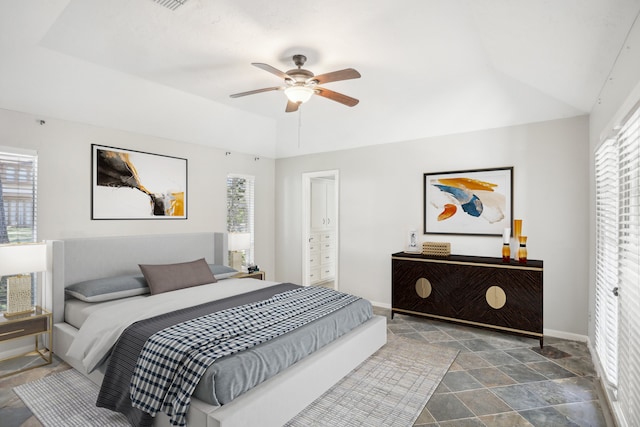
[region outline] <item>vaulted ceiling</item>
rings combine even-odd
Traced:
[[[293,0],[264,1],[188,0],[174,11],[151,0],[24,0],[0,2],[0,107],[271,157],[285,157],[589,114],[640,10],[639,0],[327,0],[320,2]],[[294,68],[291,56],[300,53],[309,58],[304,68],[320,74],[353,66],[363,78],[329,83],[325,87],[361,100],[353,109],[316,95],[295,113],[285,113],[286,97],[281,90],[232,99],[231,93],[281,85],[279,78],[250,64],[259,61],[284,71]]]

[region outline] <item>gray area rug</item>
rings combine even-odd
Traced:
[[[337,427],[366,426],[411,427],[459,352],[449,348],[433,346],[409,339],[390,336],[387,344],[289,422],[287,426],[293,427],[326,426]],[[74,426],[106,426],[123,427],[129,425],[123,416],[105,409],[95,407],[98,387],[73,368],[14,388],[15,392],[45,427]]]
[[[335,427],[367,426],[376,427],[407,427],[412,426],[458,354],[457,350],[445,347],[434,346],[410,339],[389,336],[387,344],[286,424],[287,427]]]
[[[31,382],[15,387],[14,392],[22,399],[25,404],[45,427],[68,427],[100,426],[119,427],[130,426],[124,415],[94,406],[98,395],[98,387],[75,369],[69,369],[62,372],[47,376]]]

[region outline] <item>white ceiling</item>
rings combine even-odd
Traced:
[[[173,12],[150,0],[24,0],[0,2],[0,107],[272,157],[283,157],[589,114],[640,9],[640,0],[327,0],[320,2],[293,0],[264,1],[190,0]],[[361,79],[329,83],[325,87],[360,99],[358,106],[350,108],[317,96],[301,107],[301,114],[284,112],[286,102],[283,92],[268,92],[232,100],[229,94],[282,84],[277,77],[249,64],[263,62],[285,71],[294,67],[290,57],[298,52],[309,57],[305,68],[319,74],[353,66],[363,75]]]

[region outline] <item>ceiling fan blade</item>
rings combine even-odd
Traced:
[[[291,77],[284,72],[277,69],[267,64],[261,63],[252,63],[252,65],[271,73],[285,80],[293,80]]]
[[[282,90],[285,88],[281,87],[268,87],[270,88],[265,88],[254,90],[238,93],[230,95],[231,98],[235,98],[264,92],[277,90]]]
[[[359,100],[340,93],[323,88],[317,86],[315,89],[317,95],[324,97],[337,102],[341,103],[350,107],[352,107],[358,104]]]
[[[360,78],[361,76],[359,72],[352,68],[349,68],[341,70],[315,76],[309,79],[309,81],[317,81],[318,84],[324,84],[330,82],[345,80]]]
[[[298,110],[299,106],[299,104],[288,100],[285,112],[294,112]]]

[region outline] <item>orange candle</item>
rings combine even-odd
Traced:
[[[520,219],[515,219],[514,222],[514,238],[517,239],[520,237],[522,230],[522,220]]]
[[[527,249],[526,245],[527,241],[527,236],[519,236],[518,241],[519,239],[518,258],[518,262],[522,264],[526,264],[527,262]]]

